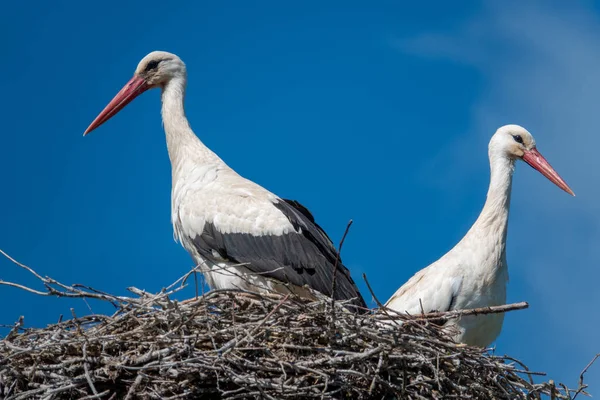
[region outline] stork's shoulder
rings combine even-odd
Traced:
[[[254,182],[241,176],[229,167],[223,164],[215,166],[211,168],[206,167],[193,169],[188,172],[188,179],[181,180],[186,192],[191,196],[198,201],[203,202],[205,197],[228,199],[231,201],[239,201],[243,199],[257,204],[261,202],[267,203],[278,197],[265,188]]]
[[[288,232],[294,228],[289,220],[276,205],[279,198],[259,185],[240,176],[230,170],[217,171],[217,178],[197,183],[191,182],[181,188],[176,192],[174,186],[173,201],[173,222],[181,225],[182,232],[190,237],[194,237],[202,233],[205,223],[210,223],[222,233],[246,233],[258,235],[272,234],[279,235]]]

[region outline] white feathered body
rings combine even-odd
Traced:
[[[183,98],[185,87],[185,75],[171,80],[162,91],[162,113],[172,171],[172,220],[175,237],[191,255],[210,286],[215,289],[228,289],[237,288],[256,291],[292,292],[303,297],[314,298],[306,286],[339,299],[353,299],[355,305],[366,306],[347,269],[336,258],[335,248],[326,234],[316,223],[308,210],[295,201],[282,199],[259,185],[239,175],[203,144],[192,131],[184,115]],[[337,264],[336,286],[333,293],[331,283],[334,269]]]

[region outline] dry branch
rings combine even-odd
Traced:
[[[478,315],[502,313],[525,309],[529,307],[528,302],[518,302],[520,303],[515,303],[498,306],[493,306],[462,310],[456,310],[441,312],[433,312],[414,315],[407,318],[406,314],[402,314],[395,310],[390,309],[386,307],[383,307],[387,313],[385,317],[381,316],[382,319],[400,320],[404,319],[417,320],[435,320],[444,321],[470,315]]]

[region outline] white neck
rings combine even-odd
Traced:
[[[505,268],[505,259],[506,240],[512,181],[515,160],[508,157],[504,154],[499,152],[490,152],[490,159],[491,175],[489,188],[485,204],[478,218],[469,231],[461,241],[457,247],[467,246],[470,251],[465,253],[478,255],[477,265],[485,269],[489,268],[494,269],[486,272],[497,273],[499,268]]]
[[[168,151],[173,171],[173,176],[176,176],[187,160],[202,164],[213,164],[222,163],[221,159],[214,153],[204,145],[192,130],[185,115],[184,102],[186,84],[186,80],[185,76],[172,78],[162,89],[162,116],[166,137]]]
[[[490,183],[485,204],[481,213],[475,224],[480,229],[486,229],[496,228],[498,232],[502,232],[505,236],[509,211],[513,173],[515,160],[511,159],[504,155],[491,154],[490,161],[491,174],[490,179]]]

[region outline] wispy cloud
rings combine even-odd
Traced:
[[[597,153],[600,143],[600,19],[588,2],[511,2],[487,2],[477,14],[452,30],[444,32],[423,32],[420,36],[398,40],[393,44],[401,51],[424,57],[456,63],[476,69],[483,79],[486,87],[472,110],[472,132],[467,133],[483,147],[497,127],[509,123],[521,124],[530,130],[538,141],[538,147],[573,188],[578,197],[570,198],[525,166],[519,166],[515,183],[511,219],[509,231],[509,263],[512,278],[525,281],[534,307],[528,312],[540,314],[539,334],[547,337],[546,341],[554,347],[556,364],[570,359],[570,365],[579,365],[600,348],[597,331],[600,327],[600,292],[598,288],[600,273],[600,160]],[[465,183],[473,171],[461,158],[466,146],[473,147],[473,140],[465,141],[460,138],[438,156],[453,161],[445,173],[464,177]],[[600,383],[600,368],[595,368],[587,378]],[[577,370],[571,372],[573,379]]]

